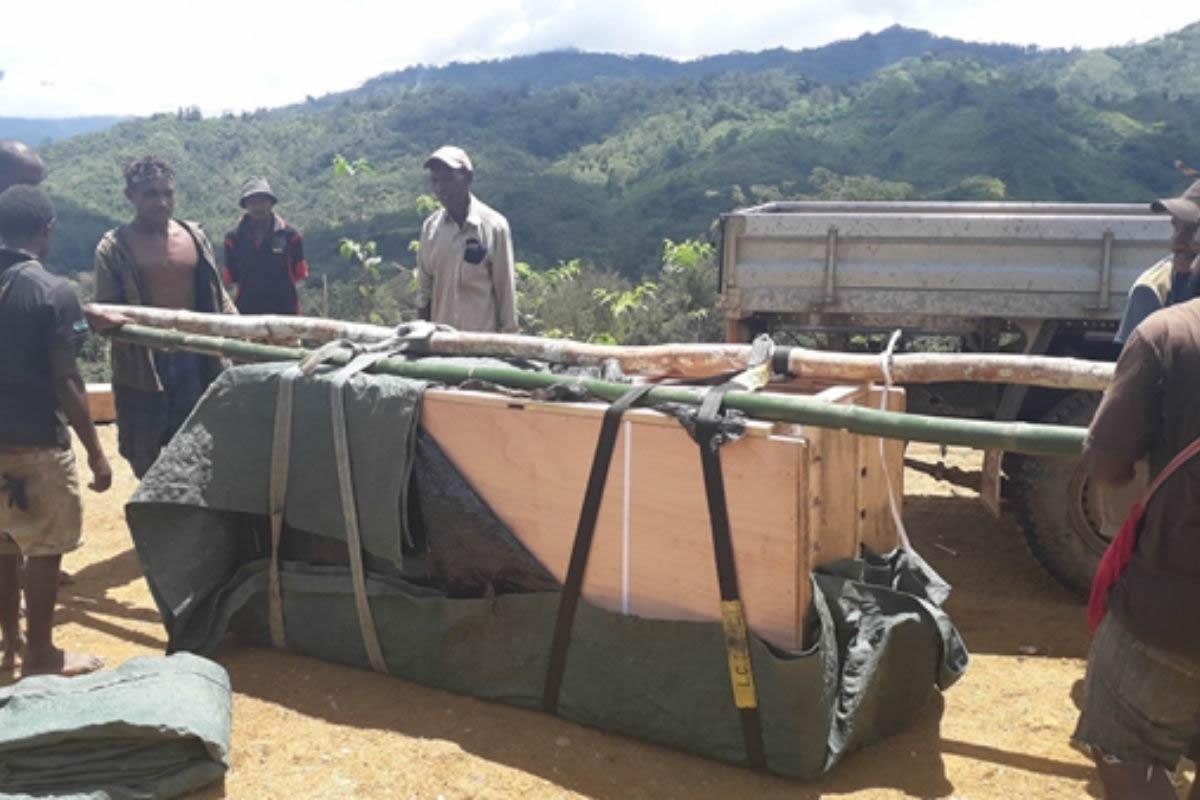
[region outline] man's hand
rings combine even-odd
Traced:
[[[82,307],[85,317],[92,330],[97,333],[102,333],[119,328],[130,321],[127,317],[118,313],[98,310],[89,304]]]
[[[93,492],[103,493],[111,487],[113,476],[111,466],[102,450],[88,455],[88,464],[94,480],[88,486]]]

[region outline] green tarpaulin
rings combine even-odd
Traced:
[[[228,676],[220,664],[182,652],[173,656],[134,658],[118,668],[72,678],[52,676],[27,678],[0,691],[0,798],[77,798],[81,800],[147,800],[176,797],[221,779],[228,767],[231,725],[231,690]]]
[[[422,384],[394,377],[358,375],[345,388],[353,476],[368,570],[366,589],[388,672],[422,684],[528,708],[539,708],[559,596],[542,567],[532,560],[418,426]],[[752,637],[751,654],[758,689],[769,770],[790,776],[817,777],[846,753],[906,726],[936,690],[953,684],[966,665],[966,651],[939,604],[943,597],[927,567],[909,553],[835,564],[815,577],[810,649],[784,653]],[[230,369],[217,382],[148,474],[126,511],[149,585],[164,617],[171,648],[207,652],[230,630],[251,642],[269,644],[267,529],[271,443],[281,364]],[[746,759],[719,623],[674,622],[625,616],[582,604],[574,628],[558,713],[573,721],[737,763]],[[345,539],[331,435],[328,373],[296,382],[285,540],[340,544]],[[359,666],[368,664],[347,566],[284,548],[282,583],[287,647],[319,658]],[[552,590],[513,592],[522,583]]]

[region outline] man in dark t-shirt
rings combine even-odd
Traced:
[[[255,177],[244,182],[240,204],[245,212],[235,229],[226,234],[224,245],[225,260],[223,274],[226,284],[237,284],[236,306],[241,314],[299,314],[301,309],[295,284],[308,276],[308,266],[305,260],[302,235],[274,211],[277,199],[265,178]]]
[[[1089,652],[1085,703],[1073,741],[1096,759],[1108,798],[1176,798],[1167,775],[1200,733],[1200,552],[1200,456],[1189,461],[1167,478],[1147,505],[1134,553],[1108,597],[1109,612],[1096,632]],[[1152,479],[1181,451],[1200,437],[1200,300],[1192,300],[1154,313],[1136,328],[1126,343],[1110,385],[1091,424],[1083,457],[1090,479],[1121,486],[1133,479],[1135,462],[1146,456]],[[1193,787],[1190,798],[1200,798],[1200,788]]]
[[[52,673],[70,675],[93,671],[103,664],[97,657],[63,651],[53,645],[52,628],[61,557],[80,545],[82,512],[77,475],[66,424],[73,428],[87,451],[95,491],[106,491],[111,484],[112,473],[89,415],[85,390],[76,366],[76,346],[87,328],[78,299],[68,283],[44,270],[40,262],[46,255],[54,219],[53,205],[38,188],[18,185],[0,193],[0,343],[0,628],[4,639],[0,670],[11,671],[20,655],[23,675]],[[22,647],[19,624],[21,582],[19,572],[21,557],[25,557],[24,587],[27,615],[26,638]]]

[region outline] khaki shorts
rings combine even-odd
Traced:
[[[18,508],[17,490],[0,491],[0,555],[22,555],[26,557],[42,557],[60,555],[74,551],[81,543],[82,509],[75,457],[70,449],[44,448],[30,448],[18,450],[0,450],[0,486],[23,484],[27,510]]]

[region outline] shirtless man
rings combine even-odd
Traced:
[[[159,158],[145,157],[129,164],[125,172],[126,196],[135,210],[132,222],[107,232],[97,246],[95,261],[96,301],[212,312],[238,313],[221,282],[212,248],[198,224],[174,219],[175,176],[171,167]],[[210,382],[221,371],[220,359],[189,353],[160,353],[144,347],[114,342],[112,346],[112,381],[117,414],[119,451],[140,479],[195,406]]]

